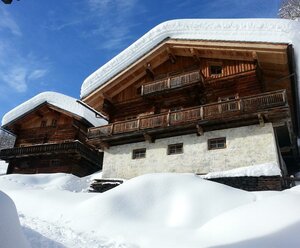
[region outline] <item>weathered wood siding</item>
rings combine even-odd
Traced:
[[[58,112],[54,110],[47,106],[43,106],[36,110],[17,121],[11,129],[15,133],[17,137],[15,145],[16,147],[23,146],[28,146],[37,144],[52,143],[60,143],[65,141],[78,140],[85,142],[86,137],[86,133],[88,126],[84,125],[79,121],[70,116]]]
[[[131,117],[135,117],[142,115],[167,112],[169,109],[179,107],[191,107],[218,101],[221,97],[244,96],[258,94],[263,92],[262,85],[259,80],[258,73],[255,62],[230,60],[206,59],[201,59],[197,60],[191,57],[177,57],[176,63],[171,63],[169,60],[153,70],[153,79],[150,75],[146,75],[111,99],[115,109],[111,113],[111,122],[126,120]],[[179,90],[165,94],[159,91],[156,98],[154,92],[149,100],[148,96],[141,97],[141,86],[153,83],[159,80],[195,70],[199,70],[202,74],[204,78],[204,82],[199,81],[197,86],[193,85],[189,88],[187,87],[183,90]],[[210,70],[212,65],[218,65],[222,66],[222,73],[214,75],[212,75]]]

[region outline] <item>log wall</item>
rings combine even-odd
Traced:
[[[258,94],[263,92],[262,86],[258,78],[255,62],[230,60],[202,59],[197,61],[193,58],[189,57],[177,57],[176,62],[172,64],[169,60],[153,70],[153,79],[150,75],[146,75],[131,86],[125,89],[113,98],[114,109],[111,113],[111,122],[124,120],[129,117],[136,117],[141,114],[145,115],[149,114],[166,112],[175,107],[192,107],[201,104],[205,104],[218,101],[221,97],[244,96]],[[198,88],[192,87],[188,90],[177,91],[169,94],[163,94],[163,92],[158,92],[157,97],[153,93],[151,99],[142,97],[141,91],[142,85],[151,84],[162,79],[175,76],[181,74],[187,73],[198,69],[204,77],[204,83],[199,81]],[[222,66],[222,73],[218,74],[212,75],[210,69],[214,65],[218,65]]]
[[[66,141],[79,140],[84,143],[85,143],[87,129],[88,127],[70,116],[65,115],[52,110],[45,106],[30,114],[26,116],[12,127],[13,131],[17,137],[15,147],[35,145],[35,144],[54,143],[60,143]]]

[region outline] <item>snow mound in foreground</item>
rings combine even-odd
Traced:
[[[127,181],[122,185],[102,194],[81,192],[77,193],[68,191],[65,187],[54,187],[55,183],[62,185],[70,185],[67,189],[76,188],[70,184],[77,183],[64,174],[38,175],[32,175],[30,180],[31,186],[23,188],[14,184],[9,184],[9,179],[13,180],[17,176],[20,183],[28,180],[28,176],[16,175],[4,176],[0,177],[0,186],[14,201],[19,211],[22,225],[65,247],[80,248],[90,247],[97,248],[151,248],[155,248],[234,247],[300,247],[300,242],[297,235],[300,229],[300,186],[280,192],[247,192],[205,180],[191,174],[167,174],[148,174]],[[34,240],[29,232],[24,232],[29,240]],[[49,244],[49,248],[55,248]],[[37,177],[35,181],[31,178]]]
[[[1,160],[0,161],[0,175],[6,174],[7,169],[8,165],[5,161]]]
[[[17,213],[16,208],[13,202],[7,195],[0,191],[0,204],[1,208],[0,215],[0,244],[1,248],[29,248],[29,246],[22,233],[21,230],[20,224]]]
[[[199,227],[212,218],[226,211],[244,204],[246,204],[255,200],[255,196],[250,193],[205,180],[190,174],[150,174],[135,178],[114,189],[102,195],[98,195],[87,201],[81,204],[80,208],[89,208],[91,213],[103,213],[108,220],[115,220],[122,219],[131,222],[133,221],[150,223],[161,228],[163,227],[168,228],[172,227],[185,228],[192,228]],[[95,221],[100,219],[98,216],[92,216]],[[232,200],[227,201],[228,197]],[[201,200],[205,200],[205,203]]]
[[[23,174],[3,175],[0,181],[0,188],[4,188],[12,190],[62,190],[74,192],[80,192],[87,191],[91,182],[90,176],[88,177],[80,178],[71,174],[59,173],[55,173],[51,174],[41,174],[21,175]]]

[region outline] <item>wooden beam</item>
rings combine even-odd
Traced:
[[[112,103],[113,103],[113,101],[111,97],[107,94],[105,92],[101,92],[101,94],[100,94],[102,98],[107,100]]]
[[[154,143],[155,139],[150,135],[147,133],[143,133],[143,134],[145,141],[148,141],[150,143]]]
[[[200,59],[195,49],[193,48],[188,49],[190,50],[190,52],[194,59],[196,63],[199,63],[200,61]]]
[[[100,141],[99,144],[100,148],[103,150],[109,149],[110,147],[108,143],[106,142]]]
[[[264,121],[264,117],[263,114],[259,113],[258,116],[259,123],[260,127],[264,127],[265,123]]]
[[[153,80],[154,80],[154,76],[155,78],[154,74],[151,64],[152,63],[147,63],[145,66],[146,74]]]
[[[198,124],[196,126],[197,132],[197,136],[202,136],[204,133],[203,127]]]
[[[171,39],[164,42],[167,44],[172,47],[172,46],[179,45],[183,45],[191,47],[192,46],[199,46],[208,48],[211,47],[217,47],[221,49],[234,49],[249,50],[249,49],[257,51],[263,50],[275,51],[282,50],[286,50],[288,45],[288,44],[281,43],[279,44],[275,43],[257,42],[249,42],[223,41],[201,40],[177,40]]]
[[[166,48],[169,58],[169,59],[173,65],[174,64],[176,63],[176,57],[173,53],[169,47],[167,47],[167,50]]]

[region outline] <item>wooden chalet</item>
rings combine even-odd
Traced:
[[[24,174],[41,173],[56,173],[58,172],[71,173],[78,176],[83,176],[88,175],[102,168],[102,160],[103,154],[92,148],[86,143],[87,129],[94,126],[85,115],[79,112],[73,111],[71,105],[75,106],[77,109],[84,108],[78,104],[75,99],[53,92],[47,92],[36,96],[10,112],[4,118],[8,118],[3,126],[4,129],[8,130],[16,135],[16,139],[14,147],[9,149],[4,149],[0,151],[0,158],[10,163],[9,164],[7,173],[20,173]],[[65,109],[62,103],[68,105],[70,109]],[[60,101],[55,101],[58,96]]]
[[[109,124],[88,128],[88,143],[98,149],[105,149],[103,175],[107,177],[115,177],[128,178],[150,172],[192,172],[203,174],[215,171],[266,163],[271,161],[277,163],[284,176],[286,163],[289,174],[297,169],[298,151],[297,145],[298,127],[298,95],[293,44],[281,41],[277,42],[271,40],[259,41],[245,38],[233,40],[224,38],[222,40],[194,37],[190,35],[177,37],[170,32],[169,36],[158,41],[142,54],[102,82],[97,83],[105,73],[105,64],[103,70],[90,76],[83,85],[94,85],[93,89],[83,94],[82,101],[109,118]],[[122,53],[128,55],[146,40],[146,35]],[[187,22],[178,20],[174,28],[183,24],[187,27]],[[159,25],[151,34],[162,32],[163,28]],[[121,59],[121,53],[109,65],[116,63]],[[242,139],[236,144],[237,140],[244,135],[246,148]],[[271,134],[269,142],[262,135]],[[239,157],[242,152],[250,157]],[[192,156],[199,156],[197,161],[192,160]],[[199,146],[199,155],[194,149]],[[170,160],[168,155],[177,155]],[[273,156],[263,157],[270,152]],[[273,150],[266,150],[271,144]],[[166,29],[172,25],[167,22]],[[223,25],[219,20],[216,25]],[[198,19],[199,24],[205,22]],[[231,138],[231,132],[236,132]],[[233,155],[237,158],[231,161]],[[223,161],[224,156],[229,159]],[[155,163],[162,164],[158,167]],[[227,29],[225,23],[223,29]],[[219,162],[214,164],[217,158]],[[165,167],[163,161],[167,161]]]

